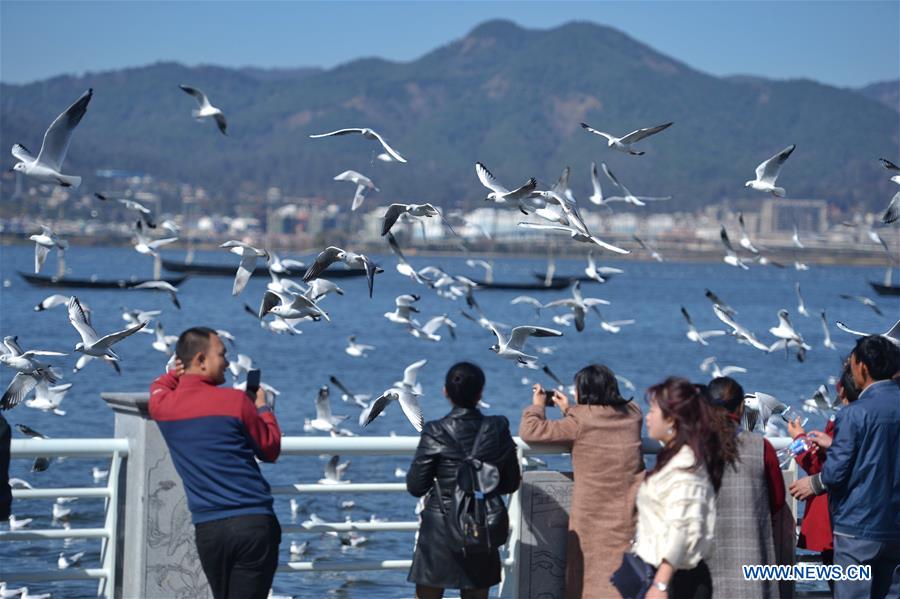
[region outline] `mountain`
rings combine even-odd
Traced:
[[[429,201],[447,205],[481,206],[486,192],[475,176],[473,164],[482,160],[507,187],[516,187],[532,176],[551,184],[567,164],[573,168],[572,183],[577,198],[590,195],[589,164],[605,160],[620,180],[638,195],[674,195],[673,200],[655,208],[686,211],[725,198],[764,197],[743,188],[757,164],[793,142],[797,147],[778,180],[795,198],[823,198],[840,205],[881,209],[893,188],[875,159],[897,155],[900,114],[863,94],[806,80],[773,81],[754,77],[717,78],[662,54],[613,28],[577,21],[549,30],[526,30],[507,20],[485,21],[463,37],[405,64],[367,57],[331,69],[261,70],[202,66],[190,68],[170,62],[75,77],[63,76],[25,85],[0,85],[0,146],[8,148],[16,141],[37,152],[45,127],[88,87],[94,87],[94,99],[72,142],[64,171],[86,176],[83,186],[90,193],[94,169],[107,168],[146,172],[165,179],[202,186],[229,199],[240,189],[260,195],[271,185],[291,195],[317,195],[350,201],[353,186],[332,180],[336,174],[350,168],[369,175],[381,189],[379,201]],[[672,128],[640,143],[646,154],[635,158],[608,149],[603,139],[582,130],[581,122],[621,135],[639,127],[674,121]],[[189,117],[194,101],[177,88],[179,82],[202,88],[229,119],[229,137],[221,136],[210,122],[196,123]],[[374,160],[380,147],[355,135],[311,140],[309,134],[356,126],[374,127],[410,162],[405,165]]]
[[[896,79],[886,81],[873,83],[857,90],[864,95],[881,103],[896,111],[900,112],[900,79]]]

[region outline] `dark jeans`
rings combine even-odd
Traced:
[[[711,575],[705,562],[701,561],[696,567],[690,570],[678,570],[673,576],[669,585],[668,595],[670,599],[710,599],[712,596],[712,586]]]
[[[872,578],[868,581],[834,581],[834,599],[854,599],[859,598],[870,599],[893,598],[900,597],[900,542],[879,542],[834,534],[834,564],[842,566],[846,572],[848,565],[870,565]]]
[[[279,547],[281,539],[281,529],[277,519],[270,515],[247,515],[196,524],[196,544],[201,564],[215,599],[267,599],[278,563]]]

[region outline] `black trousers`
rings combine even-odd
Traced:
[[[669,585],[669,599],[710,599],[712,596],[712,586],[711,575],[705,562],[701,561],[696,567],[690,570],[678,570],[673,576]]]
[[[277,519],[271,515],[247,515],[196,524],[196,544],[201,564],[215,599],[267,599],[278,563],[281,529]]]

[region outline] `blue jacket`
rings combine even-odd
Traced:
[[[863,391],[858,400],[838,411],[835,422],[835,434],[821,473],[821,479],[829,491],[829,504],[834,532],[873,541],[890,542],[900,541],[900,383],[892,379],[873,383]]]

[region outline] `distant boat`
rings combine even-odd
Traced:
[[[40,287],[69,288],[119,289],[128,289],[140,284],[154,279],[121,278],[117,279],[101,279],[96,276],[85,278],[61,277],[35,274],[18,271],[19,275],[29,284]],[[176,287],[188,278],[184,276],[165,278],[160,279]]]
[[[900,295],[900,286],[892,284],[892,265],[889,265],[885,273],[883,283],[881,283],[870,281],[869,284],[879,296],[889,296]]]
[[[198,276],[213,276],[234,277],[238,264],[210,264],[188,263],[162,259],[162,266],[168,271]],[[365,271],[358,269],[328,268],[323,275],[323,278],[332,279],[365,276]],[[251,276],[256,277],[269,277],[267,266],[261,265],[256,267]],[[300,277],[305,273],[305,269],[301,271],[288,271],[281,276],[288,277]]]
[[[504,282],[492,281],[490,282],[472,279],[479,286],[479,290],[488,290],[492,289],[501,290],[528,290],[532,291],[551,290],[558,290],[563,289],[571,285],[572,279],[554,277],[549,284],[529,282],[516,282],[510,281]]]
[[[596,280],[584,274],[579,275],[565,276],[553,275],[549,278],[553,282],[557,282],[562,281],[569,285],[572,281],[587,282],[594,281]],[[547,273],[541,273],[535,272],[533,274],[535,278],[541,281],[547,281]],[[607,281],[615,275],[609,274],[602,277],[602,278]]]

